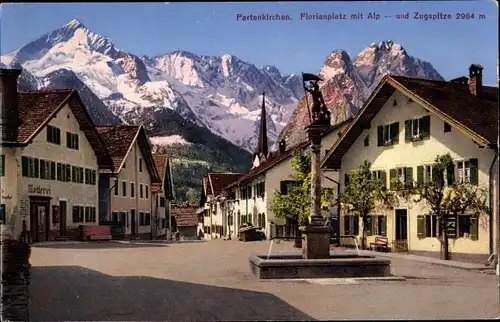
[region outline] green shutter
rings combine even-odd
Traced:
[[[91,173],[91,184],[94,185],[96,184],[96,170],[92,170]]]
[[[50,177],[51,180],[55,180],[56,178],[56,162],[52,161],[51,160],[50,167],[51,170]]]
[[[41,167],[40,175],[40,179],[46,179],[46,161],[44,160],[40,160],[40,169]]]
[[[384,188],[387,188],[387,178],[386,171],[381,171],[380,174],[380,179],[382,182]]]
[[[390,169],[390,188],[392,191],[395,187],[394,186],[394,181],[397,177],[397,174],[396,169]]]
[[[72,177],[71,167],[70,165],[66,165],[66,181],[69,182],[71,181]]]
[[[424,167],[422,166],[417,166],[417,182],[418,186],[422,186],[424,182]]]
[[[5,155],[1,154],[3,155],[0,155],[0,176],[4,176],[5,174]]]
[[[421,215],[420,215],[418,216],[417,217],[417,237],[421,239],[425,237],[424,231],[425,227],[425,216]]]
[[[24,156],[23,155],[21,159],[22,163],[22,176],[28,177],[28,168],[29,170],[28,162],[28,158]]]
[[[380,230],[381,236],[387,236],[387,223],[386,216],[381,216],[380,221]]]
[[[48,142],[52,142],[52,137],[51,133],[52,128],[51,126],[47,126],[46,131],[46,139]]]
[[[473,240],[478,240],[478,218],[476,217],[471,217],[470,230],[470,239]]]
[[[349,179],[349,175],[347,172],[344,176],[344,183],[346,188],[349,184],[350,183]]]
[[[412,137],[412,130],[411,126],[412,122],[411,120],[406,120],[405,123],[405,141],[407,142],[411,141]]]
[[[75,149],[77,149],[78,151],[79,147],[79,138],[78,134],[74,134],[74,141]]]
[[[357,216],[353,216],[353,223],[354,221],[353,227],[354,225],[353,230],[354,230],[353,235],[355,235],[355,236],[359,235],[359,217]]]
[[[439,179],[438,177],[438,173],[436,169],[435,171],[435,167],[433,164],[432,169],[432,175],[431,173],[432,178],[432,182],[437,183],[438,183]]]
[[[421,126],[421,130],[422,138],[429,138],[430,136],[430,116],[425,116],[421,119],[420,126]]]
[[[392,144],[396,144],[399,143],[399,122],[395,122],[390,125],[391,141]]]
[[[378,126],[377,129],[377,146],[382,146],[384,145],[383,136],[383,126]]]
[[[34,159],[34,168],[35,166],[34,173],[34,178],[39,178],[40,170],[39,172],[40,168],[40,164],[39,159]]]
[[[453,185],[455,180],[454,175],[455,170],[454,168],[454,164],[452,163],[447,167],[446,171],[447,175],[447,182],[448,186],[452,186]]]
[[[476,185],[478,184],[478,160],[477,158],[473,158],[469,160],[470,168],[470,183]]]
[[[411,167],[406,167],[405,170],[405,183],[409,185],[412,185],[413,183],[413,168]]]
[[[66,144],[68,148],[71,148],[71,134],[68,132],[66,132],[66,143],[68,144]]]
[[[367,236],[371,236],[372,234],[372,218],[371,216],[367,216],[365,219],[366,222],[364,227],[365,235]]]

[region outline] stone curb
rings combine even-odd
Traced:
[[[370,251],[360,251],[361,254],[368,254],[381,257],[393,258],[404,259],[423,262],[436,265],[452,267],[460,269],[469,270],[476,270],[480,271],[493,269],[490,267],[481,265],[455,261],[448,261],[427,257],[415,255],[407,254],[409,255],[403,255],[397,254],[376,252]]]

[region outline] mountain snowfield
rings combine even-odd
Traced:
[[[111,40],[93,32],[76,19],[49,33],[11,53],[1,57],[1,63],[13,66],[21,66],[38,80],[37,88],[49,86],[43,79],[52,73],[62,70],[72,71],[105,105],[108,109],[124,123],[146,123],[144,116],[154,117],[155,113],[163,109],[170,109],[196,124],[206,127],[216,134],[252,152],[255,146],[262,99],[262,91],[266,91],[265,98],[269,115],[269,138],[274,141],[290,116],[291,112],[302,94],[300,77],[292,75],[282,76],[274,66],[267,66],[260,69],[231,55],[224,55],[220,57],[200,56],[188,52],[178,51],[155,57],[140,57],[118,50]]]
[[[264,90],[267,110],[268,134],[271,146],[280,136],[295,144],[304,139],[303,127],[307,121],[301,79],[300,75],[282,75],[276,67],[270,65],[259,68],[228,54],[218,57],[199,55],[183,51],[177,51],[154,57],[139,56],[119,50],[111,40],[92,31],[77,20],[72,21],[11,53],[1,56],[1,62],[12,67],[21,66],[25,69],[24,80],[32,88],[53,87],[76,84],[89,92],[92,114],[101,122],[119,122],[148,125],[166,110],[170,110],[199,126],[208,128],[211,132],[250,152],[254,151],[257,141],[261,107]],[[342,50],[333,51],[327,58],[318,74],[324,79],[321,89],[335,121],[339,122],[357,112],[366,98],[385,74],[390,74],[437,79],[443,79],[431,64],[410,56],[402,46],[391,41],[373,43],[352,59]],[[160,134],[155,140],[159,144],[186,143],[186,139],[171,133],[163,141]]]

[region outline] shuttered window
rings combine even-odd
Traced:
[[[377,129],[377,145],[380,146],[386,146],[393,145],[399,143],[399,122],[393,122],[395,123],[384,125],[378,126]]]
[[[46,129],[47,138],[47,142],[59,145],[61,144],[61,132],[59,128],[52,126],[48,125]]]
[[[421,118],[411,119],[405,121],[405,142],[417,141],[431,137],[430,136],[430,116],[425,116]]]

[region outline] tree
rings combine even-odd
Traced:
[[[393,195],[386,189],[384,182],[384,178],[376,178],[372,176],[370,169],[370,163],[365,161],[359,168],[347,175],[348,180],[342,193],[340,194],[339,199],[343,207],[347,212],[356,216],[362,220],[363,226],[361,244],[362,249],[365,249],[366,233],[368,226],[368,217],[379,204],[384,205],[391,205],[394,201]]]
[[[450,260],[449,251],[448,229],[455,229],[449,219],[454,218],[461,214],[467,212],[477,219],[478,215],[488,213],[487,200],[487,194],[486,190],[470,183],[464,182],[455,182],[453,174],[454,174],[453,160],[450,154],[443,154],[436,157],[432,170],[432,179],[426,182],[422,182],[402,184],[397,179],[393,182],[395,189],[395,193],[396,197],[401,198],[407,201],[424,202],[429,208],[432,214],[436,216],[436,220],[438,224],[438,232],[437,236],[441,245],[441,258],[445,260]],[[447,174],[445,182],[445,173]]]
[[[270,209],[277,218],[289,218],[297,222],[297,224],[302,226],[308,223],[311,210],[311,162],[310,153],[304,153],[300,150],[295,150],[290,165],[293,172],[293,176],[295,180],[293,185],[287,188],[287,191],[276,191],[270,203]],[[333,198],[333,194],[330,188],[322,188],[322,194],[321,199],[322,207],[329,205]],[[301,234],[297,231],[297,235]]]

